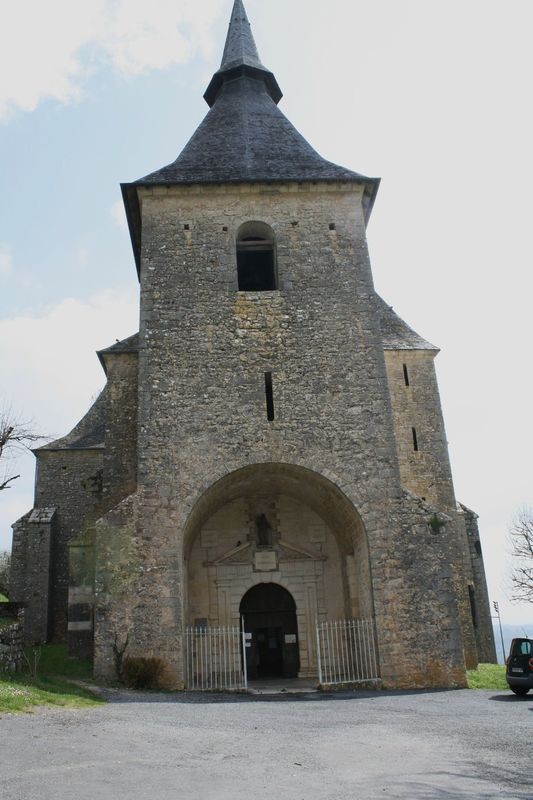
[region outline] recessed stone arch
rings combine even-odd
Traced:
[[[214,482],[197,499],[185,523],[183,543],[187,580],[185,599],[185,615],[189,625],[205,620],[210,624],[239,625],[239,604],[246,591],[260,583],[272,582],[284,587],[295,599],[298,622],[299,660],[302,676],[316,673],[314,631],[317,620],[373,616],[373,603],[367,537],[361,517],[346,495],[329,479],[314,471],[294,464],[264,462],[246,466],[225,475]],[[265,519],[272,528],[272,536],[267,545],[258,536],[255,527],[257,519]]]
[[[327,476],[312,469],[295,464],[283,462],[261,462],[244,466],[228,473],[220,473],[212,483],[206,482],[194,498],[190,498],[190,510],[184,527],[183,542],[184,559],[188,559],[191,543],[199,528],[220,506],[248,491],[254,486],[282,488],[286,493],[305,500],[321,517],[327,516],[336,522],[335,530],[340,542],[349,550],[356,540],[363,539],[366,547],[366,533],[362,518],[350,500],[335,481],[335,477],[330,472]]]

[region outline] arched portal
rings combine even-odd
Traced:
[[[275,677],[293,678],[297,677],[299,668],[298,630],[295,600],[288,590],[276,583],[260,583],[248,590],[242,598],[239,609],[246,637],[246,652],[248,676],[250,680]]]
[[[207,488],[192,508],[184,530],[184,559],[186,564],[187,588],[184,599],[187,624],[197,627],[239,626],[242,613],[245,619],[254,614],[255,627],[247,632],[261,631],[277,653],[271,664],[263,654],[257,663],[257,674],[271,672],[287,676],[297,670],[300,677],[317,675],[316,623],[349,618],[368,618],[374,615],[367,541],[362,521],[354,506],[332,481],[306,468],[284,463],[263,463],[251,465],[227,474]],[[260,614],[288,614],[289,608],[280,607],[282,595],[291,597],[292,629],[273,618],[260,618]],[[253,641],[254,658],[258,658],[258,638]],[[258,606],[259,598],[263,598],[263,607]]]

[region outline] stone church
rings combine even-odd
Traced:
[[[30,642],[67,641],[72,655],[93,655],[96,675],[113,679],[117,647],[134,656],[158,656],[168,664],[177,686],[191,686],[186,639],[212,631],[243,631],[239,656],[250,677],[323,677],[319,626],[364,622],[376,656],[372,677],[387,687],[464,687],[466,667],[494,659],[494,645],[476,514],[456,501],[434,365],[438,349],[411,329],[374,290],[365,234],[380,182],[322,159],[277,107],[282,94],[275,76],[261,62],[242,1],[235,0],[222,60],[204,95],[210,110],[175,162],[122,187],[140,289],[140,332],[97,353],[108,382],[91,409],[69,435],[37,449],[35,507],[14,525],[11,599],[26,603],[26,637]]]

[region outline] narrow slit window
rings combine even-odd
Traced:
[[[275,416],[274,409],[273,389],[272,372],[265,372],[265,385],[266,403],[267,417],[268,421],[274,421]]]
[[[475,592],[475,589],[473,585],[469,585],[468,588],[470,604],[472,621],[474,627],[477,627],[478,623],[477,608]]]
[[[410,384],[409,379],[409,375],[408,371],[407,366],[406,364],[403,364],[403,371],[405,386],[409,386]]]
[[[241,226],[237,238],[237,257],[238,287],[239,291],[271,291],[277,289],[275,249],[275,239],[273,230],[263,222],[249,222]]]
[[[416,453],[419,449],[418,444],[417,432],[415,427],[412,427],[413,447],[413,448]]]

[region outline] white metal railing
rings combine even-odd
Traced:
[[[191,690],[214,690],[239,689],[247,687],[246,665],[241,656],[245,649],[244,634],[238,627],[228,626],[198,628],[190,626],[185,629],[185,648],[187,688]]]
[[[376,647],[374,622],[370,619],[360,620],[351,619],[316,623],[317,651],[319,680],[320,684],[333,684],[366,682],[379,680],[379,671]]]

